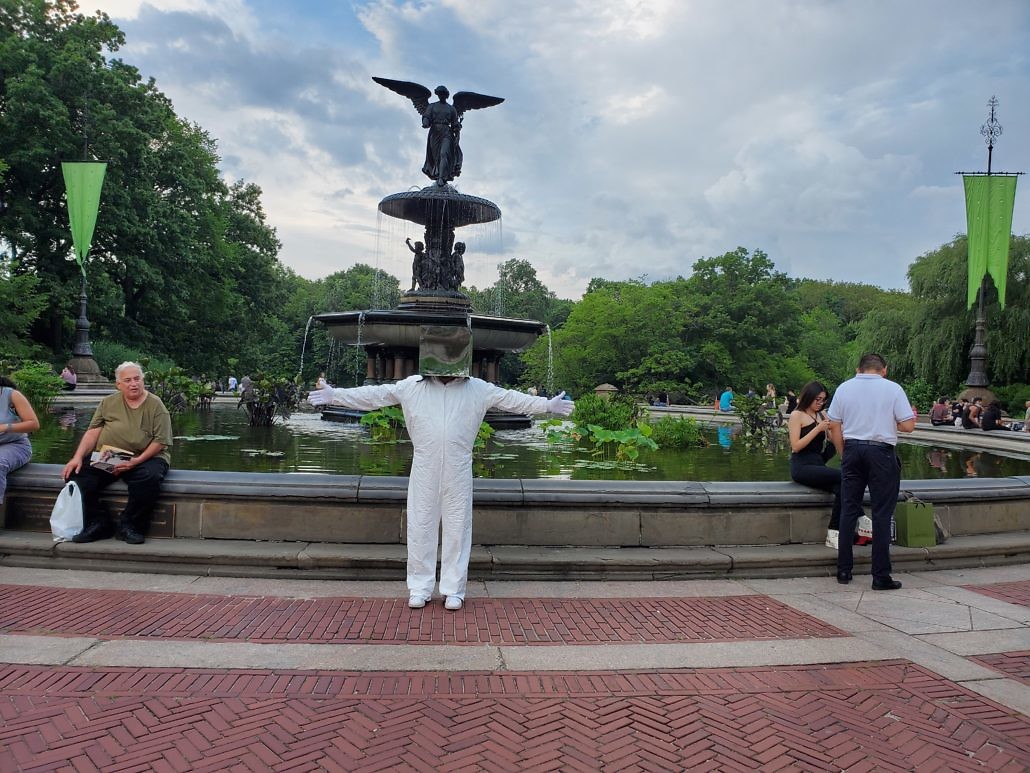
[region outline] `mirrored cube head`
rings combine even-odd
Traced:
[[[419,353],[419,374],[424,375],[441,376],[470,377],[472,360],[472,339],[471,332],[467,326],[434,326],[426,325],[421,327]]]

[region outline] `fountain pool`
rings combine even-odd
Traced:
[[[318,413],[296,413],[288,422],[271,427],[250,427],[244,413],[227,400],[206,411],[173,417],[173,465],[174,469],[251,472],[322,472],[353,475],[406,476],[412,454],[409,443],[372,443],[363,426],[323,421]],[[590,449],[550,445],[536,425],[528,429],[499,431],[475,458],[476,477],[504,479],[638,480],[781,481],[789,480],[786,441],[773,449],[749,449],[726,429],[711,428],[708,448],[687,450],[667,449],[642,453],[636,464],[621,464],[591,456]],[[977,451],[938,448],[909,442],[899,446],[904,479],[951,479],[967,477],[1001,477],[1030,475],[1030,462]],[[58,419],[33,436],[34,462],[63,464],[71,455],[92,414],[93,405],[64,408]]]

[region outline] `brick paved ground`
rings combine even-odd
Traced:
[[[1030,646],[1030,616],[1020,607],[1030,581],[992,582],[1003,575],[982,570],[986,584],[966,584],[958,602],[951,586],[921,578],[914,589],[887,596],[838,586],[831,578],[740,583],[741,593],[643,596],[651,584],[626,585],[624,597],[569,596],[544,599],[472,596],[462,611],[448,614],[437,601],[423,610],[407,610],[405,598],[323,597],[132,591],[133,582],[79,573],[62,588],[63,572],[36,585],[7,571],[0,586],[0,771],[344,770],[348,771],[681,770],[1029,770],[1030,757]],[[399,654],[406,670],[375,671],[278,669],[273,658],[320,643],[330,654],[360,643],[362,652]],[[88,664],[97,651],[182,649],[215,642],[208,668],[168,668]],[[682,660],[713,645],[719,652],[747,650],[746,663],[794,662],[799,665],[692,668],[640,668],[658,648]],[[483,646],[497,647],[497,666],[491,670],[422,670],[432,651],[447,650],[465,667]],[[515,651],[543,653],[546,671],[525,671],[508,666]],[[821,648],[837,661],[856,649],[877,661],[825,664],[803,658]],[[562,661],[578,651],[591,670],[570,671]],[[3,666],[5,645],[28,660]],[[932,621],[912,619],[919,605],[935,609]],[[905,630],[929,630],[924,639]],[[799,658],[783,661],[784,648]]]
[[[408,609],[406,599],[244,597],[21,586],[0,586],[0,632],[53,634],[110,638],[158,638],[221,641],[332,643],[409,643],[580,644],[635,642],[726,641],[841,636],[843,632],[763,595],[707,598],[599,599],[472,599],[457,613],[446,612],[438,602],[419,610]]]
[[[12,666],[0,670],[0,769],[7,770],[500,770],[911,770],[1025,770],[1030,767],[1030,723],[918,666],[898,661],[873,665],[657,672],[385,674],[145,669],[88,669]]]
[[[1013,678],[1018,679],[1024,684],[1030,685],[1030,651],[1019,651],[1017,652],[996,653],[978,656],[973,659],[977,662],[997,670]]]
[[[1017,582],[999,583],[987,585],[968,585],[963,587],[969,590],[1010,603],[1030,607],[1030,581],[1019,581]]]

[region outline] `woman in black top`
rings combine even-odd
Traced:
[[[831,532],[838,531],[841,506],[840,492],[841,474],[840,469],[828,467],[825,462],[832,457],[835,451],[834,446],[828,440],[827,432],[830,423],[822,410],[829,402],[827,389],[821,382],[813,381],[804,386],[798,400],[797,409],[790,414],[788,428],[791,448],[790,471],[792,480],[810,487],[833,493],[834,499],[829,525]]]

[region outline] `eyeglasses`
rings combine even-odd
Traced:
[[[815,398],[814,397],[814,402],[825,402],[827,398],[825,397],[827,396],[819,396]]]

